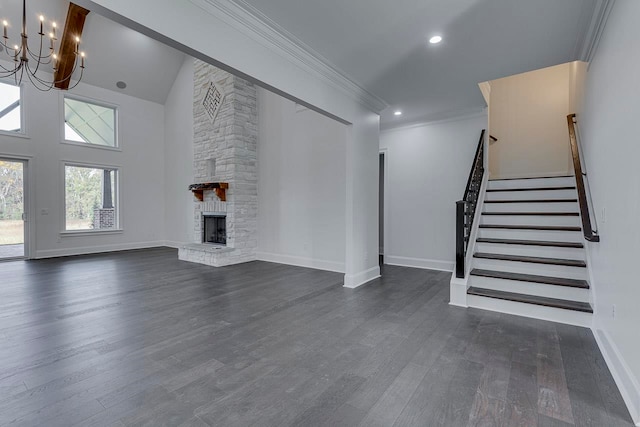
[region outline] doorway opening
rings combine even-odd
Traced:
[[[382,265],[384,264],[384,243],[385,245],[384,237],[385,229],[384,224],[385,220],[384,209],[385,205],[384,201],[385,197],[385,153],[380,151],[379,156],[379,264]]]
[[[27,233],[25,207],[25,180],[26,162],[21,160],[13,160],[0,158],[0,261],[18,259],[23,259],[26,255],[26,237]]]

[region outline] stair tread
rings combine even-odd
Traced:
[[[483,212],[482,215],[505,216],[579,216],[579,212]]]
[[[526,225],[507,225],[485,224],[481,224],[479,228],[496,229],[525,230],[548,231],[563,231],[580,232],[581,228],[578,226],[548,226]]]
[[[499,299],[550,307],[590,313],[594,313],[590,303],[537,296],[481,288],[471,287],[467,290],[467,294],[484,297]]]
[[[522,180],[543,179],[569,178],[574,177],[574,175],[562,175],[560,176],[549,176],[533,177],[513,178],[492,179],[489,179],[489,181],[503,181]]]
[[[583,280],[564,278],[543,276],[527,274],[478,269],[473,269],[470,274],[474,276],[503,279],[527,282],[531,282],[538,283],[576,288],[585,289],[589,289],[590,287],[587,281]]]
[[[508,203],[576,203],[579,201],[576,199],[524,199],[522,200],[485,200],[484,204],[485,203],[495,203],[499,204]]]
[[[528,240],[508,239],[486,238],[479,238],[475,241],[482,243],[501,244],[521,245],[530,246],[546,246],[550,247],[571,248],[584,248],[583,244],[578,242],[564,242],[546,241]]]
[[[540,264],[558,265],[576,267],[586,267],[586,262],[579,260],[561,259],[555,258],[535,257],[514,255],[496,254],[476,252],[474,254],[474,258],[490,259],[495,260],[509,261],[524,262]]]
[[[568,190],[574,190],[577,188],[574,186],[564,186],[560,187],[543,187],[521,188],[516,188],[494,189],[487,189],[486,192],[511,192],[534,191],[545,191]]]

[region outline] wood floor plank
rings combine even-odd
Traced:
[[[632,425],[624,403],[589,330],[448,305],[450,273],[384,265],[382,277],[356,290],[342,288],[342,274],[262,262],[217,268],[179,261],[173,248],[150,249],[35,261],[0,263],[0,425],[93,426],[171,426],[194,427],[240,425],[280,426],[429,425]]]

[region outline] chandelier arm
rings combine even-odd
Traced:
[[[26,75],[34,87],[38,90],[42,92],[46,92],[51,90],[52,89],[54,85],[42,81],[34,75],[33,76],[29,70]],[[35,79],[38,83],[37,83],[33,80]]]
[[[80,75],[78,79],[73,86],[72,86],[67,90],[71,90],[75,88],[81,81],[83,76],[84,68],[85,67],[81,67]]]

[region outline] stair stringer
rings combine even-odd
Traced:
[[[467,292],[469,286],[468,282],[473,260],[473,255],[476,248],[476,242],[479,232],[479,228],[484,207],[484,203],[486,196],[486,191],[488,186],[489,176],[488,169],[485,170],[478,197],[478,201],[471,231],[469,237],[469,244],[467,250],[465,261],[465,278],[457,278],[455,272],[455,266],[450,281],[450,305],[464,307],[468,307],[467,301],[468,297]]]

